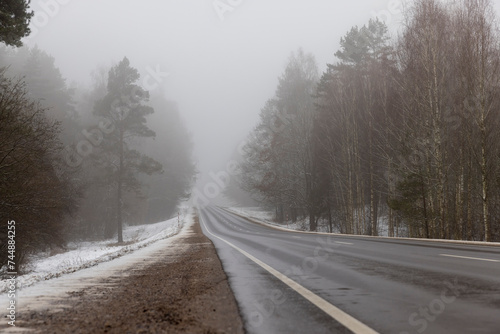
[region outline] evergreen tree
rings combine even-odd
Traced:
[[[323,75],[317,90],[318,104],[318,115],[315,126],[316,155],[322,179],[332,182],[333,190],[325,191],[331,207],[335,207],[342,215],[342,232],[377,235],[378,209],[379,199],[383,190],[380,184],[383,177],[383,160],[386,150],[381,149],[384,139],[382,126],[388,112],[387,99],[391,78],[383,74],[390,69],[388,58],[389,48],[387,44],[388,39],[386,26],[378,20],[372,20],[361,28],[354,27],[340,40],[341,48],[335,55],[340,61],[334,65],[328,65],[328,69]]]
[[[316,223],[320,207],[319,202],[315,162],[312,155],[313,148],[313,128],[315,108],[312,95],[317,82],[318,75],[315,57],[299,49],[296,53],[292,53],[284,72],[279,81],[275,98],[268,101],[261,113],[260,123],[252,133],[245,148],[245,155],[243,165],[243,182],[246,189],[254,192],[277,207],[278,220],[283,221],[285,208],[290,209],[290,216],[294,221],[300,212],[306,211],[309,216],[309,226],[310,230],[316,230]]]
[[[20,47],[22,44],[20,39],[30,34],[29,23],[33,15],[33,11],[29,11],[30,0],[2,0],[0,3],[0,41],[7,45]]]
[[[141,185],[138,179],[138,174],[143,173],[149,175],[162,171],[162,164],[134,149],[132,139],[141,138],[151,138],[155,136],[155,132],[148,128],[146,124],[146,117],[155,111],[152,107],[145,105],[149,99],[149,93],[136,84],[140,77],[138,71],[131,67],[129,59],[125,58],[109,71],[107,94],[104,98],[96,103],[94,111],[95,115],[103,118],[102,123],[106,129],[104,136],[97,136],[93,139],[99,144],[100,151],[94,154],[96,161],[105,171],[105,183],[114,187],[116,194],[116,224],[114,229],[112,225],[107,231],[108,235],[117,230],[118,242],[123,242],[122,230],[123,218],[123,205],[125,191],[141,194]]]

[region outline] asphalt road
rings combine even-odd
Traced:
[[[204,233],[214,242],[239,305],[248,333],[500,333],[500,247],[475,246],[423,241],[310,234],[282,231],[248,221],[219,208],[207,207],[200,210],[200,220]]]

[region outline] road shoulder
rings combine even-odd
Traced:
[[[42,310],[28,310],[19,314],[16,333],[21,329],[46,333],[235,333],[243,333],[243,326],[237,305],[214,247],[210,240],[204,236],[197,221],[166,247],[158,248],[151,256],[156,260],[144,259],[148,264],[131,268],[125,272],[101,279],[101,283],[68,293],[66,297],[52,303],[53,307]]]

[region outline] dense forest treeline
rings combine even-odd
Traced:
[[[28,24],[30,13],[20,14],[27,9],[26,2],[16,0],[21,19],[12,23],[11,29],[0,30],[0,41],[5,43],[0,49],[0,249],[7,255],[7,226],[9,221],[16,221],[16,266],[21,265],[28,254],[53,247],[64,247],[66,242],[72,240],[109,238],[115,236],[119,242],[123,241],[121,230],[123,225],[153,223],[168,219],[175,213],[180,202],[188,198],[195,174],[190,137],[180,118],[176,104],[167,100],[158,92],[151,95],[139,85],[140,75],[126,57],[112,68],[95,70],[91,88],[69,87],[56,65],[54,58],[38,48],[21,47],[20,38],[29,34]],[[3,257],[0,267],[7,263],[7,257]]]
[[[320,76],[313,56],[300,50],[292,55],[274,95],[262,109],[260,122],[248,139],[241,169],[241,184],[261,201],[276,208],[278,221],[308,216],[310,230],[316,230],[319,224],[342,233],[378,235],[382,226],[387,235],[431,238],[500,241],[500,37],[497,18],[489,0],[462,0],[458,1],[414,0],[406,10],[402,29],[395,40],[390,38],[386,26],[378,20],[372,20],[363,27],[353,27],[341,40],[340,49],[335,55],[337,61]]]

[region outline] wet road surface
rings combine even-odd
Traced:
[[[249,221],[219,208],[209,207],[200,210],[200,223],[205,234],[214,242],[241,310],[247,333],[497,333],[500,329],[500,247],[464,245],[443,242],[301,233],[282,231]]]

